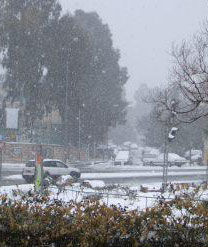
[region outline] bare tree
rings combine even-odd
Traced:
[[[208,53],[208,23],[204,26],[204,31],[199,35],[194,37],[191,43],[184,42],[179,46],[173,46],[172,52],[173,62],[173,72],[171,78],[171,82],[168,90],[175,89],[178,93],[177,103],[177,107],[175,110],[180,121],[185,122],[191,122],[195,121],[200,118],[208,115]]]
[[[158,109],[162,109],[162,111],[169,111],[176,116],[179,122],[191,123],[202,117],[208,116],[208,23],[205,24],[203,32],[199,35],[194,37],[190,43],[183,41],[181,45],[174,45],[172,49],[173,66],[170,81],[166,89],[164,90],[159,90],[149,97],[149,102],[153,103],[158,105]],[[173,108],[173,101],[174,103],[174,111]]]

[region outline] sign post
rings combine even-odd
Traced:
[[[35,171],[35,192],[40,193],[42,193],[43,179],[43,161],[42,148],[42,144],[41,146],[40,144],[39,149],[36,154],[36,158]]]

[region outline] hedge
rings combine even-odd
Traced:
[[[67,203],[59,200],[49,200],[50,197],[25,194],[20,198],[12,200],[8,198],[4,195],[0,197],[0,247],[35,247],[39,246],[72,247],[135,247],[140,246],[144,247],[155,246],[193,247],[208,246],[208,207],[206,202],[193,200],[193,194],[177,197],[173,200],[168,201],[159,200],[156,206],[143,212],[133,211],[129,211],[125,208],[121,208],[113,206],[108,206],[98,201],[84,201],[80,203],[75,203],[71,201]]]

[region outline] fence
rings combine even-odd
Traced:
[[[102,191],[94,190],[96,191],[86,191],[67,188],[63,188],[65,189],[59,189],[57,194],[57,198],[55,199],[69,199],[66,201],[72,200],[76,202],[78,202],[84,199],[101,199],[105,202],[106,206],[115,205],[115,200],[117,199],[121,202],[122,199],[125,205],[125,206],[130,207],[135,206],[135,209],[139,210],[140,211],[146,208],[151,207],[157,202],[161,201],[159,200],[165,201],[163,200],[168,201],[173,199],[173,197],[167,198],[166,198],[162,196],[148,196],[135,194],[134,192],[130,192],[129,194],[121,193],[113,193]],[[57,188],[55,186],[51,188]],[[69,195],[68,192],[72,192]]]
[[[34,158],[38,147],[40,146],[40,144],[30,143],[7,142],[6,142],[4,147],[3,150],[3,162],[12,163],[22,163]],[[45,144],[41,144],[42,146],[43,154],[45,158],[51,158],[58,159],[63,161],[70,160],[77,160],[80,156],[81,160],[86,160],[87,158],[87,153],[83,150],[80,151],[81,156],[80,154],[79,156],[79,150],[72,147],[67,147],[59,145]]]

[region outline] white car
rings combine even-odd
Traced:
[[[52,177],[53,178],[58,178],[59,176],[66,175],[70,175],[74,178],[76,179],[80,178],[81,174],[79,169],[71,167],[69,167],[64,163],[62,161],[53,159],[44,159],[43,162],[43,167],[44,173]],[[31,160],[27,162],[24,169],[23,168],[22,174],[23,178],[28,182],[32,182],[34,180],[35,172],[35,160]]]
[[[120,150],[117,154],[114,161],[114,165],[132,165],[132,157],[130,156],[130,152],[127,150]]]
[[[189,159],[190,157],[191,155],[191,157],[194,156],[202,157],[203,153],[202,154],[202,150],[193,150],[193,148],[190,152],[190,150],[185,152],[185,156],[184,154],[185,158]]]
[[[203,161],[203,154],[201,150],[191,150],[191,152],[189,151],[186,152],[185,155],[186,158],[193,163],[195,163],[199,165],[202,165]]]
[[[185,158],[181,157],[178,155],[174,153],[169,153],[168,156],[168,165],[171,166],[176,166],[180,167],[188,162]],[[143,165],[146,166],[163,166],[164,164],[164,154],[160,154],[158,157],[154,158],[144,159],[143,161]]]

